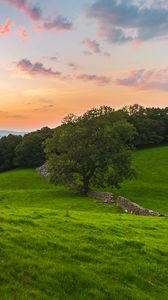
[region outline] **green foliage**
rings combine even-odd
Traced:
[[[4,171],[12,169],[15,167],[15,150],[18,144],[22,141],[22,138],[23,137],[10,134],[6,137],[2,137],[0,140],[0,171]]]
[[[129,169],[130,159],[129,149],[132,143],[138,148],[161,144],[166,144],[168,141],[168,107],[164,108],[145,108],[136,104],[119,110],[115,110],[109,107],[103,106],[98,109],[93,109],[87,112],[83,116],[79,117],[72,114],[66,117],[63,124],[55,129],[55,144],[59,138],[60,147],[51,145],[47,147],[47,153],[49,157],[49,166],[57,161],[57,170],[53,165],[51,173],[58,173],[58,166],[61,170],[63,166],[63,160],[61,163],[61,158],[66,160],[64,167],[58,176],[60,182],[71,179],[78,178],[78,181],[85,181],[86,190],[91,180],[95,184],[105,186],[107,182],[113,185],[118,185],[125,178],[125,174],[130,177]],[[46,159],[44,151],[44,142],[52,136],[54,130],[45,127],[40,130],[27,134],[23,138],[11,135],[0,139],[0,171],[8,170],[16,167],[37,167],[44,163]],[[76,160],[81,159],[80,163],[74,165],[75,159],[67,159],[70,153],[63,156],[63,143],[68,147],[73,147],[73,151],[81,152],[81,156],[77,155]],[[102,164],[95,167],[92,163],[97,157],[98,151],[102,158]],[[114,148],[119,149],[117,158],[120,162],[116,168]],[[91,163],[89,171],[82,161],[87,157],[85,164]],[[112,154],[114,159],[113,162],[109,161],[109,150]],[[136,135],[132,132],[130,124],[132,124],[136,130]],[[88,154],[84,151],[83,146],[88,150]],[[111,142],[111,146],[107,146],[107,141]],[[127,144],[127,159],[126,156],[125,147]],[[52,178],[57,182],[56,174]],[[83,165],[82,171],[78,164]],[[120,141],[117,145],[114,139]],[[107,160],[110,166],[107,169]],[[66,133],[63,138],[63,131]],[[95,155],[90,155],[94,151]],[[134,140],[131,139],[134,134]],[[77,138],[79,138],[77,146]],[[61,151],[60,157],[58,157]]]
[[[53,185],[38,176],[34,170],[19,170],[0,174],[0,232],[0,300],[12,299],[29,300],[60,300],[64,299],[69,300],[98,300],[103,299],[126,300],[147,300],[168,299],[167,282],[168,273],[167,264],[167,237],[168,223],[166,218],[144,217],[123,214],[117,207],[104,204],[82,196],[67,187]],[[70,210],[70,218],[65,216],[65,210]]]
[[[45,127],[40,130],[30,133],[24,136],[21,143],[17,146],[16,151],[16,162],[17,166],[22,167],[29,167],[27,168],[36,167],[42,165],[45,161],[44,145],[43,144],[46,139],[52,136],[52,130],[47,127]]]
[[[87,193],[90,183],[91,183],[97,186],[105,186],[109,184],[112,186],[117,186],[126,178],[130,178],[132,174],[131,165],[131,145],[135,132],[134,127],[123,119],[123,114],[119,112],[114,112],[110,107],[101,107],[101,108],[88,111],[82,117],[78,117],[71,115],[65,119],[64,125],[55,130],[53,137],[46,142],[46,150],[48,161],[48,168],[51,176],[51,180],[56,183],[74,182],[77,177],[82,183],[82,190]]]
[[[136,104],[131,106],[123,108],[123,111],[126,115],[129,122],[134,125],[137,131],[137,134],[135,139],[135,143],[136,147],[141,147],[160,144],[161,143],[167,143],[168,141],[168,107],[164,108],[145,108],[139,105]]]
[[[136,178],[130,181],[126,181],[121,185],[121,189],[117,190],[112,190],[116,193],[125,196],[141,205],[146,208],[165,213],[168,213],[168,145],[163,147],[159,147],[142,150],[136,151],[134,152],[133,161],[133,165],[136,171]]]

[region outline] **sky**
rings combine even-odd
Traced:
[[[0,0],[0,129],[12,130],[34,130],[45,126],[56,127],[67,114],[73,113],[78,115],[89,109],[103,105],[107,105],[117,109],[129,105],[137,103],[144,106],[164,107],[168,105],[168,0],[48,0]]]

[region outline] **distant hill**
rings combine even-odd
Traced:
[[[25,132],[20,132],[14,131],[0,130],[0,137],[7,136],[10,134],[17,135],[24,135],[27,133]]]

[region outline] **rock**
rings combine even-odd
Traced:
[[[114,197],[112,193],[104,192],[89,191],[87,195],[92,198],[99,199],[97,200],[101,200],[105,203],[115,203]]]
[[[47,178],[49,175],[48,171],[47,170],[46,165],[45,164],[41,166],[36,169],[40,176]]]

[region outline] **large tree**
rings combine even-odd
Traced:
[[[69,115],[64,121],[63,125],[56,129],[52,138],[47,140],[46,147],[46,152],[48,160],[47,164],[52,181],[56,183],[66,183],[80,182],[82,185],[82,191],[87,194],[90,185],[105,187],[106,185],[117,186],[126,178],[130,177],[132,173],[131,164],[131,146],[135,132],[134,127],[125,120],[123,116],[123,112],[116,112],[109,107],[104,107],[97,109],[93,109],[84,114],[82,117],[77,117],[73,115]]]

